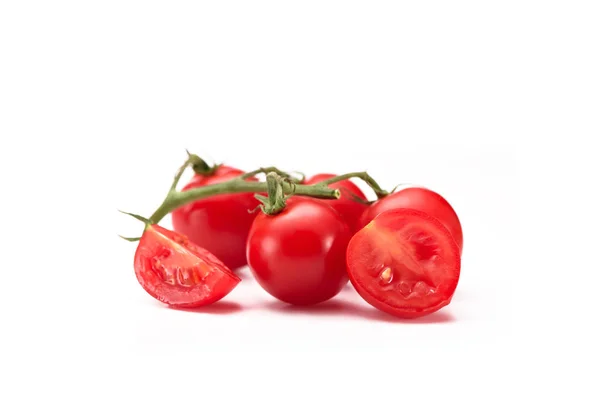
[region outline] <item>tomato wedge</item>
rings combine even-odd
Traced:
[[[218,301],[230,292],[242,280],[234,274],[218,259],[211,253],[189,241],[186,236],[155,225],[147,227],[136,250],[134,264],[136,277],[143,288],[152,296],[162,302],[176,307],[197,307],[207,305]]]
[[[350,280],[357,291],[368,303],[385,312],[403,318],[413,318],[427,315],[449,304],[457,286],[460,273],[460,250],[447,228],[438,220],[423,212],[411,209],[396,209],[381,213],[351,239],[347,251],[347,267]]]

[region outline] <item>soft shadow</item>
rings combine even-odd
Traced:
[[[250,267],[245,266],[244,267],[238,268],[233,270],[233,273],[237,275],[240,279],[244,280],[248,280],[249,279],[253,280],[254,278],[249,268]]]
[[[194,308],[187,308],[170,306],[169,308],[179,311],[189,312],[193,313],[210,314],[221,315],[230,314],[242,311],[243,307],[239,304],[234,302],[228,301],[219,301],[210,305]]]
[[[396,317],[369,306],[361,306],[345,301],[338,299],[333,299],[322,303],[310,306],[296,306],[280,302],[273,301],[265,304],[264,308],[272,312],[291,315],[296,314],[300,315],[331,316],[361,318],[376,321],[405,324],[427,324],[450,323],[456,320],[448,311],[442,310],[437,312],[420,318],[412,319],[404,319]]]
[[[349,281],[347,284],[343,286],[342,291],[343,292],[354,292],[355,290],[351,283]]]

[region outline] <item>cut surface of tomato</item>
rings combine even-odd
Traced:
[[[347,255],[347,265],[349,278],[356,290],[368,303],[385,312],[403,318],[413,318],[427,315],[449,304],[457,286],[460,273],[460,251],[457,244],[448,230],[440,221],[423,212],[410,209],[396,209],[381,213],[366,226],[354,235],[348,246]]]
[[[226,295],[240,282],[240,278],[234,274],[213,254],[189,241],[186,236],[155,225],[147,226],[136,251],[134,265],[136,277],[143,288],[151,295],[163,303],[179,307],[197,307],[214,303]]]

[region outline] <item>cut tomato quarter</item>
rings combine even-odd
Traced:
[[[347,248],[347,265],[349,277],[356,290],[368,303],[385,312],[403,318],[413,318],[427,315],[449,304],[457,286],[460,273],[460,250],[448,229],[438,220],[421,211],[403,208],[382,212],[352,238]]]
[[[187,237],[156,225],[152,225],[147,227],[141,239],[135,254],[134,266],[137,279],[144,289],[152,296],[162,302],[173,306],[184,307],[197,307],[206,305],[216,302],[226,295],[240,282],[240,278],[233,273],[213,254],[189,241]]]

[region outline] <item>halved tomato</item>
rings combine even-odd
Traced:
[[[446,199],[439,194],[426,188],[420,187],[406,187],[388,195],[372,204],[370,207],[365,210],[360,219],[360,227],[363,227],[379,214],[385,211],[401,208],[409,208],[424,212],[439,220],[451,233],[459,248],[461,253],[463,249],[463,235],[461,223],[455,211]]]
[[[396,209],[381,213],[352,237],[347,250],[347,267],[350,280],[362,298],[375,307],[390,314],[404,318],[413,318],[427,315],[449,304],[457,286],[460,273],[460,250],[447,228],[438,220],[423,212],[410,209]]]
[[[184,307],[197,307],[214,303],[229,293],[242,280],[234,274],[217,258],[213,254],[189,241],[187,237],[156,225],[151,225],[146,228],[135,253],[134,265],[136,277],[144,289],[152,296],[162,302],[173,306]]]

